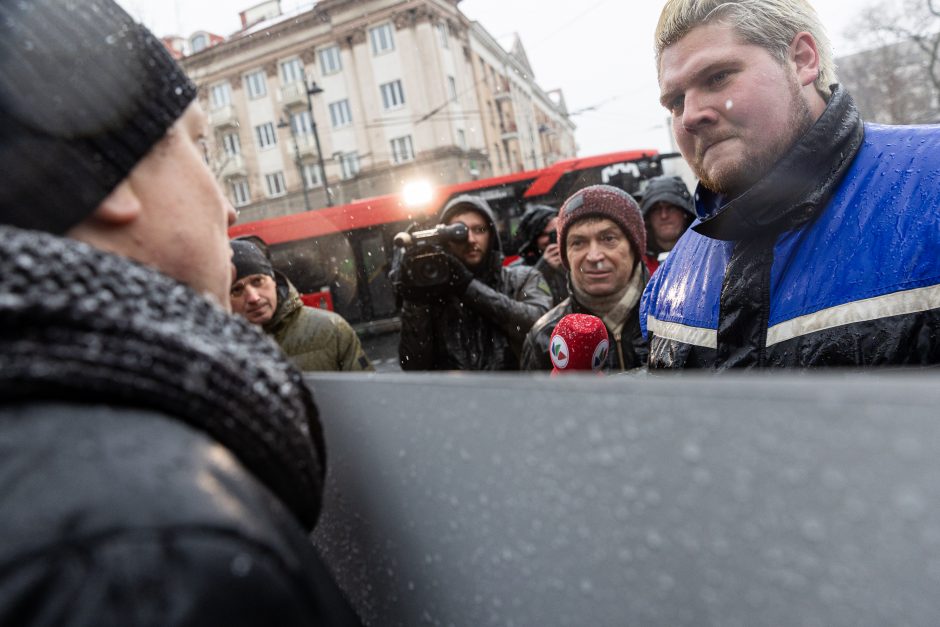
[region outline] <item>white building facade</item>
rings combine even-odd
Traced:
[[[574,126],[569,120],[559,93],[554,99],[535,84],[520,44],[507,53],[478,24],[469,22],[457,9],[458,0],[322,0],[311,9],[267,19],[182,60],[183,66],[200,88],[200,99],[209,116],[212,132],[206,156],[244,221],[262,219],[399,191],[416,179],[444,185],[544,166],[556,160],[575,156]],[[318,164],[317,137],[327,185]]]

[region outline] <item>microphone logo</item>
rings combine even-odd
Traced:
[[[609,341],[605,339],[598,343],[595,349],[592,360],[592,369],[595,371],[600,370],[606,362],[609,350]]]
[[[562,369],[566,368],[569,362],[570,352],[566,342],[560,334],[557,334],[552,337],[550,351],[550,356],[554,367],[558,369]]]

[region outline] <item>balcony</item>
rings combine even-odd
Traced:
[[[502,140],[507,140],[514,139],[518,137],[518,131],[517,126],[515,122],[509,122],[511,123],[502,124],[500,127]]]
[[[209,119],[210,125],[217,128],[230,127],[238,127],[238,120],[235,107],[232,105],[228,105],[209,111]]]
[[[301,158],[306,157],[317,157],[317,152],[315,140],[313,134],[300,134],[295,136],[296,146],[297,144],[297,150]]]
[[[236,177],[242,177],[247,176],[247,171],[244,159],[241,155],[224,155],[220,160],[221,168],[219,173],[219,177],[224,179]]]
[[[280,90],[282,105],[286,107],[297,106],[307,107],[307,95],[304,83],[301,81],[297,81],[284,86]]]
[[[498,80],[493,94],[496,101],[500,101],[507,100],[511,99],[511,94],[510,87],[508,81],[504,80]]]

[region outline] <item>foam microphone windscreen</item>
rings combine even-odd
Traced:
[[[606,361],[610,345],[607,330],[600,318],[586,314],[569,314],[562,318],[556,326],[551,336],[549,347],[550,356],[553,366],[553,374],[576,371],[587,371],[602,372]]]

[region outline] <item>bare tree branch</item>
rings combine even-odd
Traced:
[[[853,31],[852,39],[859,48],[867,51],[846,60],[840,60],[840,76],[854,94],[864,115],[888,123],[905,123],[940,120],[940,0],[882,0],[862,11]]]

